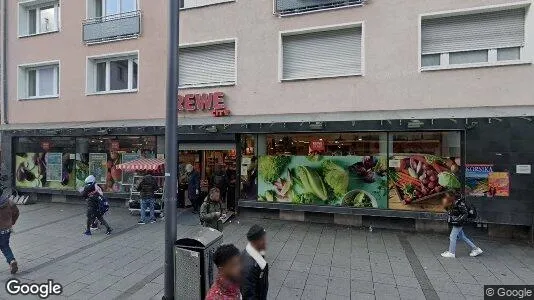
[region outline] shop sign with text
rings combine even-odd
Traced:
[[[230,115],[230,111],[226,107],[225,98],[225,94],[222,92],[214,92],[210,93],[187,94],[178,96],[178,110],[181,111],[193,112],[202,111],[211,111],[214,117],[221,117]]]

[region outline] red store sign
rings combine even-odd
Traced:
[[[181,111],[193,112],[198,111],[212,111],[214,117],[230,116],[230,111],[226,109],[225,98],[224,100],[225,94],[222,92],[214,92],[212,93],[192,94],[178,95],[178,110]]]

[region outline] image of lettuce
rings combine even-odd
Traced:
[[[359,192],[355,197],[353,201],[353,206],[356,207],[360,208],[367,207],[373,207],[371,199],[363,192]]]
[[[453,173],[447,172],[442,172],[438,174],[438,181],[439,185],[450,189],[460,189],[461,187],[460,181],[458,179]]]
[[[337,197],[341,197],[345,195],[347,191],[349,184],[349,176],[348,171],[343,168],[331,160],[327,160],[322,163],[322,168],[325,181],[332,189],[334,193]]]
[[[263,178],[265,182],[272,183],[279,179],[285,169],[291,161],[291,157],[287,156],[260,156],[258,163],[258,169],[259,175]]]
[[[328,199],[328,192],[326,187],[322,179],[319,175],[314,169],[304,166],[300,166],[296,168],[295,173],[302,187],[306,193],[311,193],[315,195],[324,202]]]
[[[259,200],[260,201],[272,202],[276,202],[276,192],[272,190],[267,190],[264,195],[260,195]]]
[[[291,196],[292,202],[296,204],[320,204],[324,203],[322,200],[313,193],[309,193],[299,194],[293,193]]]

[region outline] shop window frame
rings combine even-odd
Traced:
[[[52,61],[45,61],[33,63],[25,64],[18,65],[17,92],[17,100],[28,100],[51,99],[60,98],[61,64],[60,60],[54,60]],[[53,67],[52,89],[55,90],[55,94],[45,95],[40,95],[39,80],[39,70]],[[36,71],[35,80],[35,96],[29,96],[30,93],[29,88],[30,90],[29,83],[30,85],[29,75],[29,71]]]
[[[88,56],[86,59],[86,96],[98,95],[129,93],[137,93],[139,90],[141,67],[139,54],[139,50],[125,52],[113,53],[95,56]],[[128,82],[127,83],[128,87],[125,89],[111,90],[111,71],[110,64],[115,61],[120,61],[123,60],[128,60],[127,78]],[[98,64],[102,63],[105,63],[105,87],[103,91],[98,91]],[[137,65],[137,81],[134,89],[134,61]]]

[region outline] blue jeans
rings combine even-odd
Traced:
[[[149,199],[142,199],[141,202],[141,214],[140,221],[145,222],[155,221],[155,211],[154,213],[155,205],[155,199],[151,198],[147,198]],[[146,218],[146,210],[149,209],[150,218],[148,221]]]
[[[9,232],[10,233],[0,234],[0,249],[3,254],[5,257],[8,264],[10,264],[15,258],[13,253],[9,245],[9,242],[11,233]]]
[[[456,250],[456,245],[458,240],[463,240],[472,250],[477,248],[477,246],[467,237],[463,231],[463,228],[460,226],[453,226],[450,235],[450,239],[449,252],[455,254]]]

